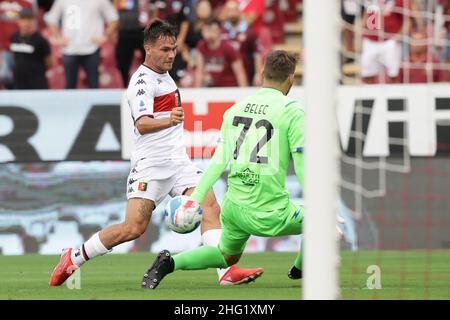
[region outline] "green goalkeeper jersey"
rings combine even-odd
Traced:
[[[208,191],[229,165],[227,198],[243,207],[253,208],[263,211],[271,211],[286,208],[289,202],[289,195],[285,186],[290,154],[293,156],[295,172],[303,188],[303,157],[304,135],[304,111],[298,102],[286,96],[280,91],[270,88],[262,88],[256,93],[237,103],[224,113],[219,142],[210,164],[197,185],[192,197],[197,202],[202,203]]]

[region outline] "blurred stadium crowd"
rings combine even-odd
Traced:
[[[143,60],[142,28],[155,18],[167,19],[179,29],[178,46],[179,50],[171,75],[180,87],[258,86],[261,82],[260,73],[264,56],[273,48],[293,51],[302,57],[302,0],[186,0],[182,1],[130,0],[0,0],[0,89],[126,88],[130,76]],[[345,84],[370,83],[426,83],[450,81],[450,0],[341,0],[341,55],[341,82]],[[296,72],[297,83],[301,84],[303,70],[301,60]]]

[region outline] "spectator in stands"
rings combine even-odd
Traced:
[[[194,20],[190,22],[187,34],[185,39],[185,43],[187,47],[191,50],[196,49],[199,41],[202,40],[202,28],[206,20],[210,19],[213,15],[211,3],[207,0],[197,0],[195,5]]]
[[[77,84],[79,67],[81,65],[86,73],[89,88],[97,88],[99,79],[100,49],[104,43],[115,35],[117,29],[119,17],[117,11],[109,0],[92,0],[88,1],[70,0],[57,0],[53,5],[46,18],[50,32],[54,40],[62,49],[64,66],[66,77],[66,88],[71,89],[76,88]],[[62,25],[61,31],[59,27],[60,21]],[[104,26],[106,22],[107,26],[106,31]]]
[[[446,60],[447,64],[447,81],[450,81],[450,0],[442,0],[444,1],[443,6],[443,12],[445,20],[444,25],[444,29],[446,33],[446,37],[445,54],[444,59]]]
[[[261,29],[263,26],[263,18],[265,10],[265,5],[264,0],[239,0],[239,7],[243,15],[249,26],[252,26],[259,37]]]
[[[360,6],[357,0],[341,0],[341,17],[344,23],[342,29],[342,37],[344,49],[344,63],[350,63],[354,62],[354,55],[355,51],[354,42],[354,36],[355,20],[356,16],[360,11]]]
[[[39,8],[41,8],[44,12],[48,12],[53,4],[55,0],[37,0]]]
[[[21,10],[18,21],[19,29],[11,38],[10,45],[10,49],[14,57],[14,66],[13,70],[15,89],[48,89],[48,82],[45,74],[47,69],[52,68],[53,62],[49,43],[37,30],[37,22],[31,8],[26,8]]]
[[[382,71],[383,67],[387,69],[388,82],[392,83],[396,83],[400,82],[399,75],[402,57],[401,38],[404,31],[408,32],[411,27],[409,23],[409,19],[405,19],[406,13],[415,8],[414,0],[407,1],[401,0],[375,0],[364,8],[363,23],[363,37],[361,63],[361,75],[364,83],[376,83]],[[411,11],[411,15],[417,21],[417,16]],[[418,26],[421,24],[417,22]]]
[[[286,22],[283,18],[283,13],[281,9],[282,6],[288,6],[287,0],[282,1],[274,0],[264,0],[264,6],[263,25],[261,28],[264,32],[268,32],[270,35],[272,43],[277,44],[283,44],[285,36],[285,32],[284,27]],[[262,31],[257,34],[260,36]]]
[[[248,81],[252,79],[252,85],[258,86],[261,84],[262,68],[263,63],[262,50],[259,44],[259,40],[253,28],[248,26],[247,21],[241,17],[237,0],[228,0],[224,7],[224,18],[225,20],[222,25],[223,32],[226,38],[241,54]]]
[[[441,82],[446,80],[446,71],[439,67],[439,61],[428,45],[427,37],[421,32],[416,32],[412,34],[409,48],[410,54],[403,62],[400,74],[401,75],[400,79],[405,83],[422,83]]]
[[[365,7],[363,18],[363,37],[361,63],[361,75],[364,83],[376,83],[383,67],[387,68],[387,74],[390,78],[390,82],[398,82],[401,60],[401,45],[400,41],[404,22],[404,16],[403,11],[406,7],[402,0],[379,0],[372,4]]]
[[[188,31],[190,23],[188,18],[190,11],[187,0],[182,1],[176,0],[169,0],[158,5],[158,18],[165,20],[177,28],[178,32],[177,43],[177,54],[175,58],[173,66],[169,73],[176,83],[179,88],[183,86],[181,79],[185,76],[187,68],[193,68],[193,63],[190,57],[188,48],[186,45],[185,41]]]
[[[19,13],[22,9],[27,8],[35,9],[34,1],[22,0],[0,0],[0,88],[3,87],[10,89],[14,87],[12,70],[13,66],[13,59],[12,54],[9,50],[11,36],[18,31],[18,26],[17,21],[19,17]]]
[[[206,21],[202,28],[203,40],[198,43],[197,50],[198,48],[196,67],[196,86],[220,87],[247,86],[248,83],[240,53],[227,41],[220,38],[221,28],[218,20],[211,18]]]
[[[141,22],[141,16],[145,19],[145,15],[141,15],[139,0],[121,1],[123,0],[113,0],[113,3],[119,14],[119,23],[116,47],[115,53],[117,65],[122,77],[123,85],[127,87],[129,79],[130,68],[133,60],[135,50],[140,50],[142,54],[142,60],[145,56],[145,52],[143,48],[143,27],[149,22],[145,20]]]

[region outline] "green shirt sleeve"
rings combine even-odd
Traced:
[[[304,190],[304,172],[303,168],[304,162],[304,124],[305,120],[304,111],[302,107],[297,103],[293,103],[288,106],[287,114],[290,115],[290,118],[288,130],[288,138],[289,146],[292,156],[294,164],[294,169],[297,177],[303,190]]]
[[[201,204],[205,198],[208,192],[214,184],[220,177],[225,170],[230,160],[231,156],[231,145],[229,137],[230,132],[228,129],[228,125],[226,119],[226,113],[223,119],[219,140],[214,154],[211,160],[209,165],[206,170],[203,174],[200,180],[191,196],[192,199]]]
[[[294,153],[292,154],[294,165],[294,170],[297,177],[301,186],[302,192],[304,192],[304,169],[303,171],[304,165],[304,157],[303,153]]]

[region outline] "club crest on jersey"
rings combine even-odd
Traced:
[[[147,189],[147,183],[145,182],[139,182],[138,186],[138,190],[141,191],[146,191]]]

